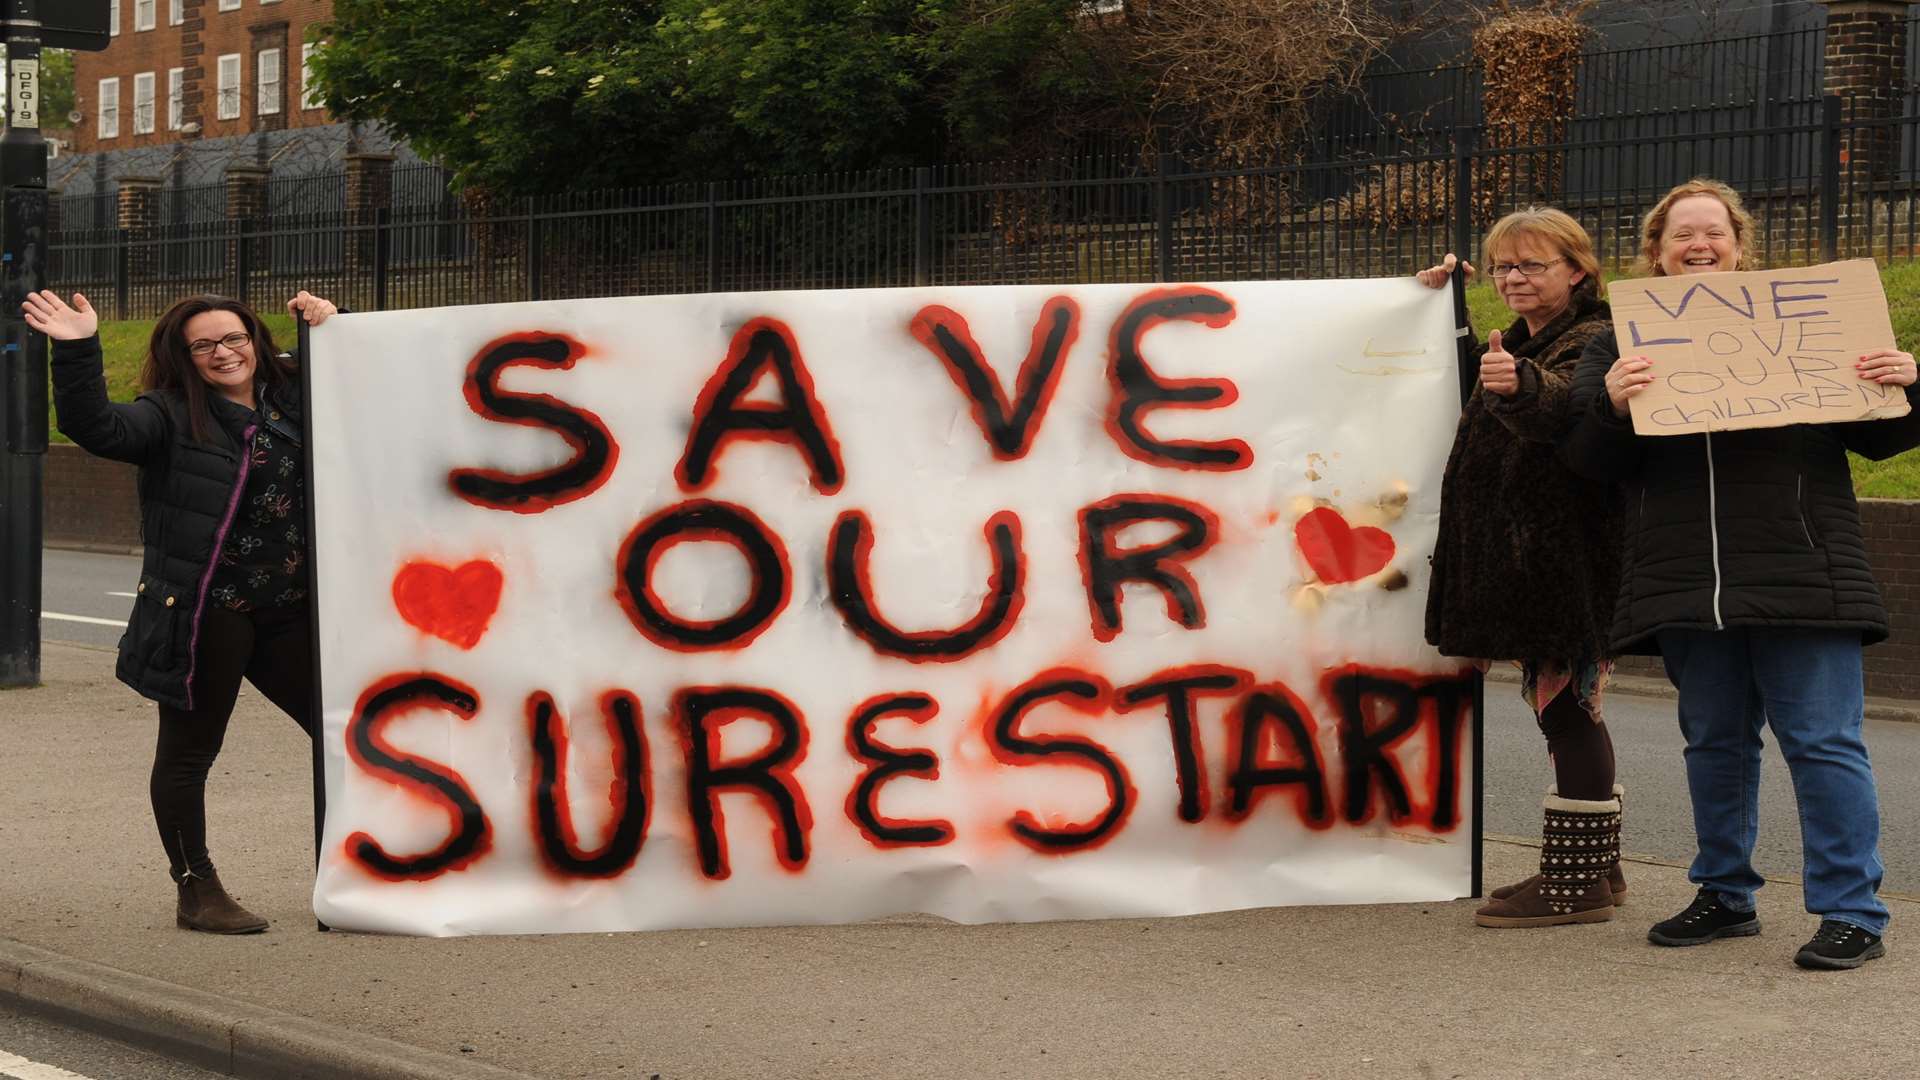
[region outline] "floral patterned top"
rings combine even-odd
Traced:
[[[299,447],[273,435],[263,424],[254,434],[245,486],[215,569],[210,595],[215,604],[240,612],[296,604],[307,597],[308,583],[305,534],[304,473]]]

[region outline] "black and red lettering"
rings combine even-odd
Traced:
[[[505,336],[483,346],[469,364],[463,392],[471,410],[489,420],[547,429],[561,436],[573,450],[573,457],[565,463],[543,471],[519,474],[494,469],[458,468],[449,472],[449,486],[462,498],[481,507],[532,515],[584,497],[599,489],[613,473],[620,451],[608,428],[596,414],[548,395],[503,390],[499,384],[503,372],[515,366],[534,366],[562,370],[570,370],[586,351],[582,344],[561,334],[522,333]]]
[[[1252,681],[1249,672],[1217,665],[1190,665],[1157,672],[1144,682],[1118,690],[1116,702],[1121,711],[1129,711],[1150,702],[1164,700],[1179,792],[1178,818],[1191,823],[1203,820],[1211,807],[1203,744],[1193,713],[1197,697],[1237,693]]]
[[[1108,376],[1113,390],[1107,418],[1108,431],[1122,452],[1148,464],[1185,469],[1229,471],[1247,468],[1254,458],[1249,444],[1239,439],[1212,442],[1157,439],[1142,424],[1144,414],[1157,408],[1224,408],[1237,400],[1238,389],[1230,379],[1168,379],[1157,374],[1147,365],[1141,350],[1142,337],[1155,326],[1175,320],[1196,322],[1216,329],[1230,324],[1236,313],[1233,302],[1219,292],[1196,285],[1155,289],[1134,300],[1115,322],[1111,333]]]
[[[1200,556],[1214,541],[1219,533],[1217,517],[1205,506],[1164,495],[1121,494],[1087,506],[1079,514],[1081,537],[1080,566],[1091,609],[1092,631],[1098,641],[1109,642],[1121,631],[1122,586],[1129,581],[1151,584],[1165,594],[1168,617],[1189,630],[1205,627],[1204,606],[1196,583],[1181,563]],[[1172,523],[1178,531],[1170,540],[1125,550],[1117,548],[1118,533],[1131,526],[1152,520]]]
[[[778,536],[755,515],[738,505],[708,500],[691,500],[662,510],[639,523],[623,542],[616,560],[616,596],[633,625],[653,643],[675,651],[732,650],[744,648],[772,623],[790,599],[792,573],[786,552]],[[689,620],[670,613],[650,584],[660,556],[675,543],[717,541],[732,545],[746,558],[751,585],[743,606],[724,619]]]
[[[1024,603],[1025,560],[1022,551],[1019,517],[1010,511],[1001,511],[990,518],[984,530],[993,563],[980,609],[968,622],[953,630],[903,631],[890,624],[876,609],[868,569],[873,537],[872,527],[863,511],[849,510],[837,517],[826,552],[830,596],[849,628],[878,652],[916,662],[958,660],[995,644],[1012,628]]]
[[[1278,684],[1253,687],[1229,714],[1229,730],[1235,753],[1228,777],[1229,801],[1228,816],[1235,821],[1247,818],[1259,796],[1271,789],[1293,787],[1296,811],[1302,822],[1313,828],[1326,828],[1334,822],[1328,803],[1326,774],[1317,744],[1317,726],[1307,706],[1287,687]],[[1267,756],[1268,732],[1285,741],[1279,759]]]
[[[1015,400],[1010,402],[963,316],[942,305],[928,305],[910,322],[910,332],[941,361],[951,378],[972,403],[973,418],[987,440],[996,459],[1017,460],[1028,452],[1055,392],[1066,356],[1077,338],[1081,313],[1078,304],[1067,296],[1049,298],[1035,324],[1028,353],[1015,378]]]
[[[791,330],[777,319],[762,317],[749,320],[734,334],[728,355],[697,398],[686,448],[674,472],[684,491],[702,490],[718,476],[714,461],[730,438],[780,441],[795,447],[807,458],[813,487],[822,494],[837,493],[845,477],[840,450]],[[776,405],[742,400],[766,368],[771,367],[781,390],[781,403]]]
[[[640,721],[641,707],[635,696],[623,690],[609,691],[599,699],[611,746],[611,778],[606,796],[612,828],[602,846],[592,851],[581,846],[568,794],[566,768],[570,752],[567,724],[549,693],[535,691],[526,701],[535,769],[532,804],[536,848],[547,867],[562,876],[601,879],[617,876],[632,866],[645,841],[651,810],[648,751]]]
[[[848,727],[847,742],[850,755],[868,764],[846,800],[846,812],[862,833],[875,847],[931,846],[949,843],[956,835],[952,823],[941,819],[907,821],[884,818],[875,805],[881,786],[894,777],[915,777],[931,781],[939,778],[939,756],[926,749],[902,750],[881,743],[872,736],[875,725],[888,716],[906,716],[918,725],[928,722],[939,710],[933,699],[922,693],[884,694],[867,700],[855,709]]]
[[[383,729],[391,720],[412,709],[431,708],[449,712],[463,720],[471,720],[479,710],[479,697],[472,688],[444,676],[428,673],[407,673],[388,676],[370,685],[357,700],[345,735],[349,757],[364,770],[447,811],[453,824],[450,835],[433,850],[413,855],[393,855],[367,832],[354,832],[344,840],[346,857],[385,879],[423,881],[467,867],[491,850],[491,823],[462,776],[452,768],[396,749],[386,740]]]
[[[1064,759],[1097,772],[1107,785],[1108,806],[1092,823],[1048,828],[1029,810],[1020,809],[1008,823],[1016,838],[1041,853],[1060,854],[1096,847],[1118,833],[1137,800],[1128,772],[1108,748],[1091,739],[1070,735],[1024,736],[1019,731],[1026,713],[1043,704],[1056,703],[1089,715],[1105,715],[1113,697],[1110,685],[1097,675],[1069,668],[1055,668],[1042,673],[1011,692],[993,714],[988,742],[995,759],[1009,765],[1028,766],[1051,759]]]
[[[735,686],[685,688],[673,696],[673,714],[685,745],[688,804],[702,872],[711,879],[730,877],[727,835],[720,795],[729,790],[748,791],[760,799],[772,819],[776,859],[790,871],[799,872],[806,867],[813,819],[807,799],[793,773],[805,754],[808,740],[804,721],[795,705],[770,690]],[[718,761],[713,757],[720,727],[747,717],[757,718],[772,727],[772,740],[756,756],[734,761]]]

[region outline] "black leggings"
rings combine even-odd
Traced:
[[[213,873],[206,842],[205,781],[222,746],[242,677],[313,737],[312,705],[313,677],[307,607],[301,605],[242,613],[210,607],[200,621],[193,681],[193,710],[159,705],[160,725],[149,790],[155,818],[174,880]]]
[[[1613,746],[1605,723],[1588,713],[1570,683],[1541,711],[1538,721],[1547,743],[1560,796],[1568,799],[1602,801],[1612,798],[1615,779],[1615,759]]]

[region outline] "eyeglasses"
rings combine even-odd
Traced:
[[[213,354],[218,346],[224,346],[231,351],[236,352],[248,345],[251,340],[249,333],[237,331],[224,336],[217,340],[201,339],[190,342],[188,348],[192,356],[207,356]]]
[[[1494,263],[1491,267],[1492,274],[1497,278],[1503,278],[1509,275],[1512,271],[1517,270],[1525,277],[1532,278],[1545,273],[1550,267],[1566,261],[1563,257],[1545,262],[1532,260],[1515,263]]]

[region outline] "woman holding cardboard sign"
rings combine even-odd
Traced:
[[[1628,404],[1661,376],[1646,356],[1622,357],[1611,332],[1593,344],[1578,367],[1563,451],[1571,465],[1590,477],[1627,484],[1626,563],[1611,640],[1616,651],[1660,654],[1676,689],[1698,848],[1689,876],[1700,888],[1692,904],[1648,932],[1655,945],[1680,946],[1760,933],[1753,895],[1763,882],[1750,863],[1757,827],[1762,725],[1771,726],[1791,772],[1802,824],[1806,907],[1823,921],[1794,960],[1806,968],[1852,968],[1883,954],[1887,909],[1880,899],[1877,793],[1863,738],[1863,647],[1888,637],[1888,619],[1869,568],[1846,451],[1879,460],[1920,444],[1920,409],[1896,419],[1786,426],[1652,437],[1635,435]],[[1667,276],[1740,270],[1754,227],[1737,194],[1716,180],[1696,179],[1673,189],[1644,218],[1643,272]],[[1857,378],[1904,390],[1916,405],[1914,358],[1896,348],[1868,350],[1854,361]]]
[[[1479,382],[1463,410],[1445,473],[1426,621],[1426,638],[1446,654],[1463,657],[1517,659],[1522,666],[1522,691],[1546,737],[1556,781],[1545,800],[1541,874],[1495,891],[1474,918],[1482,926],[1509,928],[1606,921],[1626,889],[1617,864],[1620,805],[1612,743],[1601,717],[1600,700],[1611,665],[1605,645],[1618,573],[1619,506],[1616,488],[1571,474],[1556,457],[1553,439],[1562,422],[1572,375],[1583,349],[1610,327],[1609,305],[1601,298],[1598,262],[1586,230],[1560,210],[1533,208],[1505,216],[1489,230],[1482,249],[1492,264],[1495,289],[1518,319],[1479,348]],[[1424,285],[1443,287],[1456,261],[1451,254],[1444,263],[1417,275]]]
[[[230,898],[215,872],[206,847],[205,783],[222,743],[243,676],[312,735],[312,668],[305,597],[308,585],[298,376],[291,358],[278,354],[267,327],[246,303],[218,296],[197,296],[173,304],[152,329],[139,399],[125,405],[108,400],[96,312],[79,293],[68,303],[49,290],[29,295],[22,309],[29,326],[53,339],[52,372],[59,429],[94,455],[138,465],[144,551],[141,579],[115,671],[121,680],[158,703],[160,720],[150,791],[156,822],[177,888],[176,923],[183,928],[225,934],[259,932],[268,924]],[[287,305],[290,313],[316,326],[336,312],[332,303],[302,291]]]

